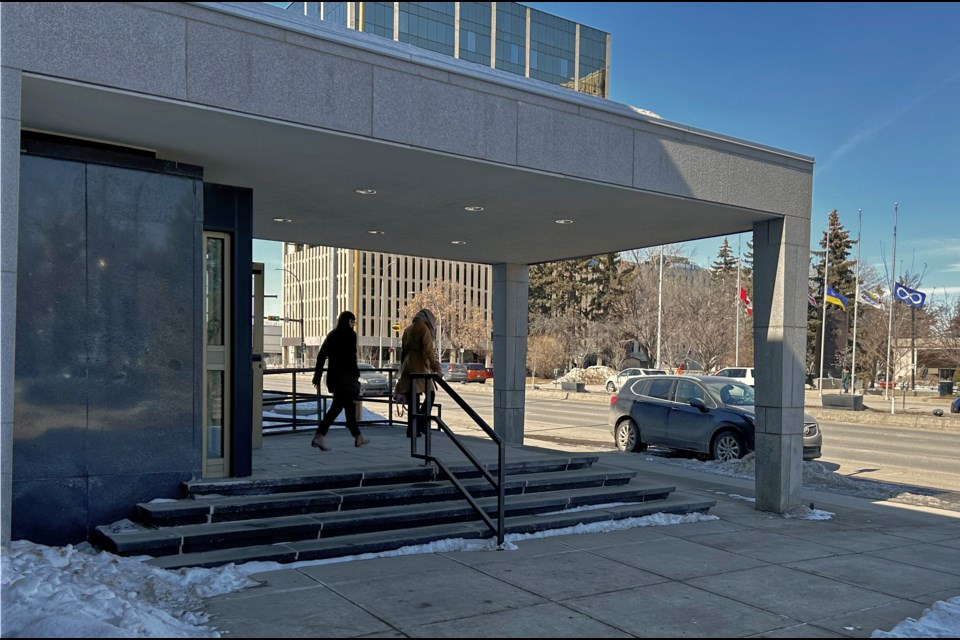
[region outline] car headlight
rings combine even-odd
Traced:
[[[818,424],[815,422],[810,422],[808,423],[804,423],[804,427],[803,434],[806,437],[815,436],[819,431]]]

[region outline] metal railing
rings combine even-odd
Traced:
[[[424,380],[426,400],[420,408],[416,406],[417,394],[413,393],[409,394],[407,411],[407,426],[411,442],[411,456],[436,465],[446,476],[471,507],[496,535],[498,546],[502,548],[505,538],[505,446],[503,440],[450,386],[439,374],[429,373],[415,373],[410,375],[413,381]],[[427,380],[432,380],[449,395],[452,400],[494,441],[498,448],[497,476],[495,480],[489,471],[464,445],[439,415],[434,416],[429,410],[432,406],[435,392],[430,387]],[[480,473],[495,489],[497,497],[496,525],[491,519],[484,509],[480,507],[476,500],[444,463],[432,453],[431,434],[434,430],[429,427],[435,422],[440,431],[446,434],[450,439]],[[419,424],[423,424],[424,453],[417,453],[417,443],[420,431]],[[427,407],[428,413],[419,413],[422,407]]]
[[[316,428],[326,411],[333,396],[326,392],[323,385],[315,390],[309,381],[299,380],[300,391],[298,388],[298,375],[309,374],[312,378],[315,368],[281,368],[264,370],[264,384],[262,406],[262,413],[272,412],[269,409],[282,405],[291,405],[290,416],[277,415],[263,416],[263,434],[296,431],[302,428]],[[390,425],[402,424],[397,411],[400,406],[394,401],[393,394],[395,370],[387,368],[378,368],[373,370],[387,375],[388,387],[384,395],[369,395],[358,398],[364,403],[387,404],[387,418],[375,420],[358,420],[358,426],[383,424]],[[267,382],[268,376],[276,378],[283,376],[290,376],[289,385],[279,381],[268,388]],[[345,421],[338,421],[334,425],[345,425]],[[309,409],[315,403],[316,410]]]

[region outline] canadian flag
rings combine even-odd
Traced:
[[[753,315],[752,303],[745,289],[741,287],[739,291],[739,297],[745,306],[747,310],[748,315]]]

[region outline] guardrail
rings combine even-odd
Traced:
[[[316,428],[332,400],[332,395],[326,393],[323,385],[315,390],[310,382],[301,380],[298,388],[298,375],[309,374],[312,378],[315,368],[281,368],[264,370],[264,382],[262,412],[272,414],[263,416],[263,434],[284,433],[304,428]],[[358,425],[393,425],[402,424],[392,392],[396,370],[385,368],[376,368],[372,371],[386,373],[388,381],[387,390],[383,395],[360,395],[361,403],[387,404],[387,418],[372,420],[358,420]],[[277,378],[289,375],[289,385],[279,382],[267,388],[267,376]],[[280,415],[270,409],[290,404],[290,416]],[[345,425],[345,421],[337,421],[334,425]]]

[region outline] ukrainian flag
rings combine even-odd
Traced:
[[[825,302],[839,306],[845,310],[848,300],[831,287],[828,286],[825,298]]]

